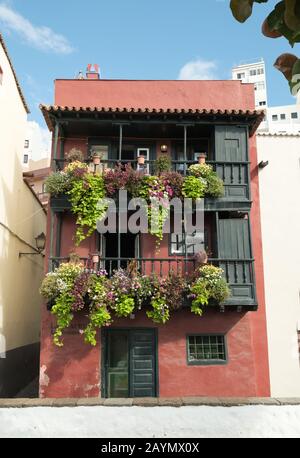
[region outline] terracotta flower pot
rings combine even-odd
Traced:
[[[101,157],[99,156],[93,156],[93,164],[95,165],[99,165],[101,161]]]
[[[98,263],[100,259],[99,255],[96,254],[92,256],[92,260],[93,264],[97,264]]]
[[[206,161],[206,155],[205,153],[201,153],[200,155],[199,153],[198,160],[199,164],[204,164]]]

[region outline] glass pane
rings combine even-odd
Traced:
[[[113,332],[109,334],[108,345],[109,345],[108,352],[108,397],[128,397],[129,393],[128,374],[128,334],[125,332]]]

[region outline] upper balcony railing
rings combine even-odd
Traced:
[[[222,180],[224,184],[224,197],[217,199],[206,199],[206,209],[213,210],[217,207],[221,210],[228,210],[236,208],[242,210],[246,210],[250,208],[250,186],[249,161],[223,161],[207,160],[206,163],[211,165],[218,175]],[[101,164],[98,166],[98,170],[112,169],[118,164],[131,164],[133,168],[147,173],[151,175],[155,175],[155,171],[156,160],[145,160],[145,165],[139,165],[137,159],[131,160],[108,159],[106,160],[101,160]],[[171,171],[175,171],[185,175],[189,173],[188,170],[189,166],[198,162],[191,160],[171,160]],[[56,170],[62,170],[67,160],[65,159],[54,159]],[[90,163],[90,159],[84,162]]]

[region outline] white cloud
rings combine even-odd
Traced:
[[[207,61],[200,59],[196,59],[185,64],[181,69],[179,73],[178,80],[208,80],[217,79],[217,64],[213,61]]]
[[[73,49],[66,38],[64,36],[57,34],[51,29],[45,26],[35,26],[30,21],[13,10],[8,6],[2,3],[0,6],[0,22],[6,27],[8,31],[12,31],[17,33],[21,36],[31,45],[44,51],[51,51],[60,54],[67,54],[72,53]]]

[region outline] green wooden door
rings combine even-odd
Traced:
[[[250,234],[249,219],[230,218],[228,219],[219,219],[218,224],[218,249],[220,261],[220,266],[224,269],[227,280],[230,284],[231,290],[231,296],[230,301],[241,305],[255,302],[255,292],[254,277],[250,238]]]
[[[155,335],[154,330],[132,330],[130,333],[130,397],[152,397],[156,396],[156,350]]]
[[[247,141],[248,140],[246,127],[226,126],[216,126],[215,131],[215,150],[216,170],[218,174],[224,182],[225,186],[225,198],[233,200],[249,200],[250,196],[249,191],[249,173]]]
[[[155,330],[151,329],[128,329],[126,330],[111,330],[107,331],[105,340],[106,352],[105,365],[106,397],[152,397],[156,396],[156,339]]]

